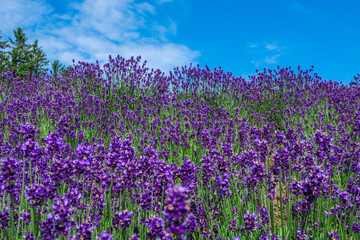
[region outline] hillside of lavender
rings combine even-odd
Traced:
[[[3,72],[0,90],[0,239],[42,239],[46,240],[63,239],[146,239],[187,240],[194,239],[237,240],[259,239],[263,240],[288,239],[360,239],[360,74],[354,77],[355,81],[348,86],[335,81],[325,81],[311,68],[307,70],[286,68],[266,69],[255,73],[247,80],[222,70],[187,66],[174,69],[169,76],[159,70],[148,69],[140,57],[127,59],[117,56],[104,65],[79,62],[58,78],[44,73],[40,78],[20,79],[11,72]]]

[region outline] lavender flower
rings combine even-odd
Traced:
[[[11,194],[15,192],[16,185],[15,187],[15,181],[17,180],[17,176],[20,171],[22,163],[20,160],[10,157],[6,157],[8,158],[2,159],[1,164],[0,181],[1,179],[0,186],[0,190],[5,191]]]
[[[244,225],[246,226],[242,226],[242,230],[245,230],[247,232],[252,232],[259,228],[261,228],[261,225],[256,221],[258,217],[258,214],[254,213],[250,214],[250,211],[245,211],[247,212],[243,215],[244,221]]]
[[[5,210],[4,212],[0,211],[0,229],[5,229],[9,228],[9,224],[10,216],[8,212],[8,211]],[[7,209],[8,209],[8,207],[4,208]]]
[[[26,240],[35,240],[36,238],[33,234],[32,232],[28,231],[27,230],[26,235],[23,236],[23,239]]]
[[[96,238],[102,240],[112,240],[113,238],[114,237],[110,234],[109,234],[105,231],[103,232],[102,233],[97,235]]]
[[[86,223],[83,223],[79,226],[77,226],[77,231],[78,231],[76,235],[77,239],[90,240],[91,240],[92,236],[92,230],[96,228],[89,223],[85,222]]]
[[[53,217],[51,213],[47,214],[47,220],[45,220],[41,223],[40,234],[41,238],[45,240],[51,240],[55,239],[56,234],[55,231],[54,226],[54,222]]]
[[[230,196],[232,193],[233,192],[229,189],[231,186],[230,179],[231,181],[230,174],[226,173],[224,173],[221,175],[217,174],[219,175],[215,178],[215,184],[214,182],[213,189],[215,189],[217,191],[218,195],[222,197],[223,199]]]
[[[360,232],[360,224],[355,223],[354,221],[353,224],[352,229],[355,234],[359,234]]]
[[[150,218],[145,220],[145,223],[147,227],[149,230],[147,233],[146,237],[149,239],[157,239],[158,237],[163,238],[165,237],[166,233],[164,229],[164,223],[162,218],[158,218],[154,216]]]
[[[181,236],[186,230],[185,218],[186,218],[190,210],[190,203],[187,198],[188,190],[180,186],[177,185],[167,190],[167,193],[165,211],[166,223],[169,227],[170,232],[177,236]]]
[[[24,124],[20,124],[20,127],[18,129],[18,133],[22,134],[24,138],[24,141],[30,140],[30,139],[34,140],[35,139],[35,135],[38,131],[36,130],[36,126],[32,126],[31,123],[27,122]]]
[[[133,216],[133,211],[129,212],[126,210],[125,210],[121,212],[116,212],[113,218],[113,224],[115,227],[115,229],[122,228],[128,228],[133,221],[131,220]]]
[[[329,238],[329,240],[341,240],[340,237],[337,232],[337,228],[334,232],[328,232]]]
[[[71,213],[72,214],[73,210],[70,206],[70,201],[66,197],[64,198],[56,198],[52,206],[52,214],[51,212],[53,223],[54,221],[54,230],[55,234],[59,235],[62,234],[67,235],[69,230],[71,230],[72,222],[71,224],[70,217]]]
[[[33,206],[37,208],[40,208],[45,201],[49,199],[53,199],[55,197],[56,191],[56,186],[52,185],[51,180],[47,179],[44,179],[41,184],[35,183],[29,187],[25,185],[25,194],[27,198],[28,203]]]

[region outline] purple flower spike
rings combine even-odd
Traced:
[[[86,222],[77,227],[78,233],[76,235],[77,239],[90,240],[91,240],[92,235],[92,231],[95,227],[90,224]]]
[[[138,201],[138,202],[143,210],[147,210],[151,208],[153,200],[152,192],[148,191],[146,192],[140,196],[139,200]]]
[[[37,238],[31,233],[33,232],[27,231],[26,235],[23,236],[23,239],[26,240],[34,240]]]
[[[164,223],[162,218],[157,218],[153,216],[152,218],[146,219],[145,223],[148,229],[149,229],[146,236],[149,239],[157,239],[157,237],[164,238],[165,234],[164,227]]]
[[[112,240],[113,238],[114,237],[110,234],[109,234],[105,231],[103,232],[102,233],[97,235],[97,239],[106,240]]]
[[[128,228],[133,221],[131,219],[133,216],[133,212],[128,212],[127,210],[123,210],[125,211],[115,213],[115,216],[113,218],[113,223],[115,227],[115,229],[118,229],[120,225],[120,228]]]
[[[41,205],[49,199],[53,199],[55,197],[56,191],[56,186],[52,185],[51,181],[48,179],[44,179],[40,184],[36,183],[29,187],[25,185],[25,194],[27,198],[28,203],[33,206],[39,209]]]
[[[358,134],[360,134],[360,111],[359,111],[355,113],[355,117],[353,121],[353,131],[357,133]]]
[[[226,173],[221,174],[223,175],[217,174],[217,177],[215,178],[215,182],[213,185],[213,189],[215,189],[219,196],[222,196],[222,198],[227,197],[229,197],[232,193],[232,191],[228,189],[232,186],[231,185],[230,181],[231,177],[230,174]]]
[[[6,190],[5,191],[11,194],[15,191],[15,181],[17,177],[17,175],[20,171],[21,165],[21,161],[8,157],[7,158],[2,160],[1,162],[0,181],[0,190],[2,191]]]
[[[302,230],[301,229],[297,229],[297,239],[300,240],[306,240],[307,236],[307,234],[302,232]]]
[[[354,221],[353,224],[352,229],[355,234],[359,234],[360,232],[360,224],[355,223]]]
[[[167,190],[167,194],[165,212],[166,225],[170,226],[168,231],[181,238],[182,234],[186,231],[187,227],[186,218],[190,210],[190,204],[187,199],[188,193],[188,189],[177,185]]]
[[[42,142],[46,144],[46,150],[49,155],[53,155],[58,152],[62,152],[64,150],[65,146],[65,141],[58,132],[52,132],[44,139],[42,139]]]
[[[170,217],[172,221],[177,221],[181,219],[179,218],[186,217],[190,209],[189,205],[187,202],[187,189],[183,187],[177,185],[172,188],[168,190],[168,195],[167,195],[165,211],[168,216],[169,217]]]
[[[9,226],[10,215],[9,214],[6,210],[6,212],[4,211],[5,212],[0,211],[0,229],[7,229]]]
[[[50,212],[47,216],[47,220],[43,221],[41,225],[40,233],[41,239],[48,240],[56,239],[55,238],[55,232],[53,226],[54,226],[54,222],[53,217],[51,213]]]
[[[71,228],[70,216],[73,212],[72,208],[70,208],[70,201],[66,197],[64,198],[56,198],[52,206],[52,213],[54,224],[55,222],[54,227],[56,234],[60,235],[61,234],[67,234],[68,232]]]
[[[31,126],[31,123],[27,122],[25,124],[21,124],[19,128],[18,129],[18,133],[22,134],[24,138],[25,141],[31,139],[33,140],[35,136],[36,132],[36,128],[35,126]]]
[[[268,225],[270,223],[269,218],[269,217],[266,207],[258,207],[258,211],[260,214],[261,218],[260,222],[261,220],[262,225]]]
[[[243,216],[245,222],[243,228],[246,232],[252,232],[256,230],[256,229],[260,227],[257,221],[258,215],[255,213],[250,214],[250,211],[246,211],[246,215],[245,213]]]
[[[341,240],[340,236],[338,234],[336,229],[333,233],[329,232],[328,231],[329,239],[330,240]]]

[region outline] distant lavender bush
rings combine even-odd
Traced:
[[[59,77],[43,75],[38,78],[20,79],[9,72],[2,72],[4,81],[0,83],[0,239],[263,239],[360,239],[360,150],[359,143],[360,121],[360,87],[354,83],[349,87],[332,81],[324,81],[311,69],[305,71],[288,68],[262,71],[251,77],[249,81],[218,69],[212,71],[194,66],[177,68],[167,76],[159,70],[153,71],[140,64],[140,57],[127,59],[117,56],[101,69],[99,65],[80,62]]]

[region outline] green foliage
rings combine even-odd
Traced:
[[[7,67],[7,63],[9,58],[6,54],[5,50],[9,47],[8,41],[1,41],[2,37],[1,32],[0,30],[0,81],[3,81],[2,75],[2,71]]]
[[[30,72],[34,74],[37,77],[42,73],[48,70],[49,69],[45,67],[47,66],[49,62],[46,58],[46,55],[44,51],[38,45],[38,40],[35,40],[30,52],[30,61],[28,64]]]
[[[6,53],[10,56],[7,60],[6,64],[10,64],[10,69],[14,69],[15,73],[21,78],[26,78],[26,72],[30,73],[30,78],[33,74],[36,78],[43,72],[49,70],[45,66],[49,63],[46,59],[46,55],[43,51],[38,45],[38,40],[35,40],[33,44],[27,44],[27,38],[25,33],[22,28],[18,27],[17,29],[13,31],[15,39],[10,39],[10,44],[11,50]]]
[[[30,78],[33,76],[38,77],[44,72],[48,71],[47,64],[48,66],[49,62],[46,57],[46,54],[39,45],[38,39],[34,41],[33,44],[29,44],[26,34],[22,28],[18,27],[17,29],[13,30],[14,38],[9,38],[9,41],[2,41],[2,36],[0,31],[0,74],[2,74],[3,70],[10,70],[19,77],[23,79],[26,78],[26,72],[28,72]],[[65,67],[61,65],[57,59],[52,64],[53,72],[55,77],[59,76],[59,72],[64,71]]]
[[[7,56],[5,51],[3,51],[9,47],[8,42],[9,41],[1,41],[2,37],[1,32],[0,30],[0,74],[6,66],[6,62],[8,62],[8,56]]]
[[[65,75],[60,73],[64,73],[65,69],[65,66],[60,63],[59,60],[54,60],[56,61],[53,61],[51,65],[52,67],[52,75],[53,79],[57,82],[55,84],[55,86],[58,86],[59,83],[56,81],[58,77],[62,75]]]
[[[60,63],[59,60],[56,60],[52,62],[52,68],[53,78],[55,78],[59,76],[59,74],[65,70],[65,66]]]

